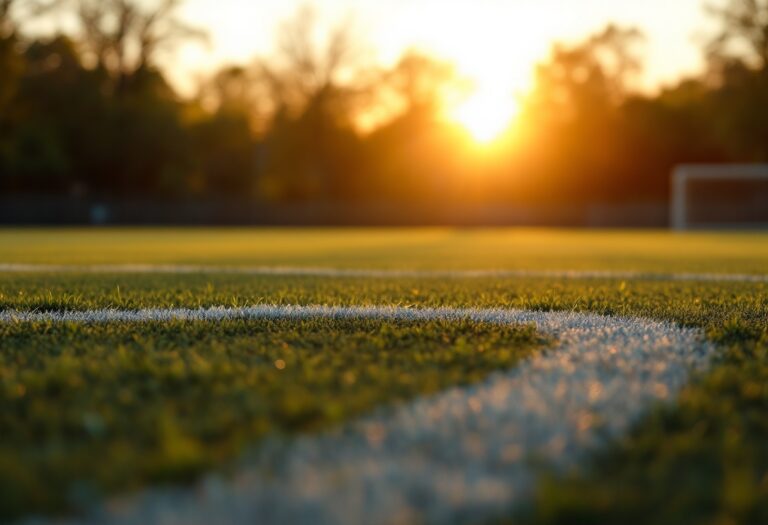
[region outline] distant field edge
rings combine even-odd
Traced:
[[[768,274],[756,273],[676,272],[657,272],[626,270],[537,270],[515,269],[439,270],[411,269],[365,269],[312,266],[251,266],[152,264],[113,264],[79,265],[0,263],[0,273],[52,273],[117,274],[226,274],[264,276],[287,276],[341,278],[544,278],[567,279],[619,279],[669,281],[740,282],[768,283]]]

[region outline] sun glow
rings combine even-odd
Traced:
[[[460,104],[448,113],[449,118],[462,126],[478,143],[488,143],[493,141],[509,129],[518,113],[519,108],[511,94],[497,93],[485,90],[477,90]]]
[[[403,27],[401,31],[419,35],[418,47],[454,63],[457,73],[474,87],[463,99],[446,101],[444,112],[446,118],[464,128],[479,145],[493,142],[512,126],[520,111],[518,99],[532,88],[536,61],[548,53],[551,40],[547,22],[553,17],[541,15],[533,5],[522,6],[517,3],[478,2],[467,3],[440,2],[440,24],[426,24],[422,22],[431,18],[426,6],[423,12],[413,15],[414,28]],[[510,30],[510,21],[522,21],[526,23],[515,23],[514,32]]]

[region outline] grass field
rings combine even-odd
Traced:
[[[509,269],[547,269],[564,270],[591,269],[660,271],[765,273],[768,263],[768,244],[764,233],[732,233],[728,234],[696,233],[679,234],[655,231],[635,231],[629,235],[624,231],[513,229],[485,230],[424,229],[416,230],[376,229],[249,230],[245,229],[210,230],[190,229],[111,229],[59,230],[0,230],[0,251],[3,263],[114,264],[139,263],[181,263],[185,264],[318,266],[342,268]]]
[[[163,483],[184,483],[207,471],[227,472],[265,439],[316,434],[362,416],[453,387],[483,382],[492,372],[512,369],[554,343],[532,325],[503,326],[467,321],[341,320],[256,319],[252,320],[127,323],[0,322],[0,521],[34,513],[78,510],[105,496]],[[606,443],[577,468],[562,473],[542,466],[533,500],[496,517],[516,523],[651,523],[768,524],[768,280],[728,282],[716,279],[678,281],[661,278],[458,275],[342,276],[234,274],[214,270],[163,273],[75,269],[68,272],[30,269],[0,272],[0,312],[51,312],[111,309],[238,307],[257,305],[309,305],[492,308],[577,312],[665,321],[700,330],[718,349],[709,369],[694,376],[672,403],[652,403],[625,434]],[[515,230],[189,230],[0,230],[0,264],[203,264],[215,267],[243,266],[429,270],[598,270],[660,273],[768,274],[768,235],[605,231]]]

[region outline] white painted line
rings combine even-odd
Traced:
[[[512,370],[494,374],[481,384],[457,388],[377,413],[332,432],[290,439],[269,439],[258,446],[255,456],[230,479],[210,476],[191,489],[150,489],[126,499],[112,501],[92,510],[86,518],[67,523],[144,525],[207,524],[358,524],[479,522],[507,515],[510,509],[531,500],[539,472],[536,461],[558,470],[582,466],[590,453],[623,434],[653,403],[673,401],[692,373],[705,369],[715,348],[697,331],[662,322],[567,312],[540,312],[494,309],[292,306],[256,306],[247,308],[177,309],[170,310],[1,313],[1,322],[104,322],[185,320],[334,318],[341,319],[447,320],[464,319],[492,323],[534,323],[538,330],[557,339],[557,346],[526,361]]]
[[[57,265],[0,263],[0,273],[83,273],[106,274],[221,274],[350,278],[544,278],[571,279],[620,279],[674,281],[751,282],[758,283],[768,282],[768,274],[726,273],[693,273],[689,272],[677,273],[601,270],[515,270],[489,269],[467,270],[368,269],[310,267],[270,266],[250,266],[169,265],[134,264],[106,265]]]

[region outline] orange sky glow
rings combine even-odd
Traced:
[[[317,0],[312,4],[325,24],[330,25],[346,17],[352,19],[374,61],[382,65],[393,64],[406,49],[415,48],[453,62],[460,73],[472,81],[474,90],[467,98],[448,110],[448,116],[465,125],[480,142],[488,140],[501,131],[515,115],[520,97],[532,86],[534,64],[546,57],[554,41],[570,42],[580,40],[611,22],[640,27],[648,37],[644,49],[646,65],[641,87],[651,90],[702,68],[701,43],[712,27],[704,12],[701,0],[359,0]],[[211,35],[210,46],[187,45],[168,60],[172,78],[182,92],[191,93],[196,80],[223,63],[249,63],[255,55],[269,56],[279,24],[307,2],[299,0],[189,0],[184,8],[184,18],[207,29]]]
[[[352,20],[361,44],[372,63],[386,67],[395,63],[405,50],[414,49],[452,62],[461,76],[471,81],[472,89],[463,100],[454,101],[445,111],[448,118],[463,125],[479,142],[487,142],[507,128],[519,109],[519,101],[532,86],[535,65],[547,57],[553,42],[576,42],[612,23],[640,28],[646,36],[644,47],[645,68],[640,87],[652,91],[685,75],[699,72],[703,66],[702,43],[714,29],[703,8],[703,0],[338,0],[187,0],[182,9],[183,18],[210,33],[210,44],[189,43],[163,59],[163,65],[177,88],[184,95],[194,94],[199,81],[224,64],[250,64],[256,56],[267,57],[272,52],[278,28],[302,6],[310,4],[319,16],[321,25],[331,27],[346,19]]]

